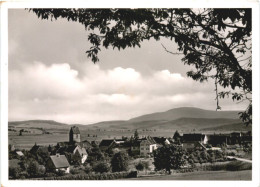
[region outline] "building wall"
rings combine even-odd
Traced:
[[[153,152],[153,150],[157,149],[157,145],[155,144],[150,144],[149,142],[145,141],[143,142],[141,142],[140,145],[140,155],[142,156],[146,156],[151,153]]]

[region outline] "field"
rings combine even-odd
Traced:
[[[202,171],[190,173],[179,173],[171,175],[163,175],[159,176],[143,177],[129,179],[132,180],[245,180],[247,181],[252,180],[252,171],[250,170],[246,170],[242,171]]]
[[[9,132],[9,144],[13,144],[16,148],[23,149],[30,149],[35,143],[35,142],[40,145],[56,145],[58,141],[59,142],[69,141],[69,129],[48,129],[49,134],[36,134],[32,133],[30,134],[26,133],[21,136],[19,136],[19,131],[15,133],[13,132]],[[130,130],[108,130],[100,129],[96,130],[90,129],[83,129],[85,130],[81,130],[81,141],[86,140],[90,141],[97,140],[99,141],[103,139],[107,139],[120,138],[123,136],[127,136],[129,137],[134,134],[134,131]],[[139,135],[140,137],[149,135],[152,136],[161,136],[172,137],[174,133],[174,131],[166,131],[160,130],[162,131],[140,131]],[[98,137],[93,137],[93,136],[97,136]]]

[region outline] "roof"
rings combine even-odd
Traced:
[[[87,155],[86,149],[84,148],[79,148],[77,149],[80,155]]]
[[[165,144],[166,138],[162,137],[153,137],[154,141],[158,144],[160,144],[164,145]]]
[[[70,166],[68,161],[66,157],[64,156],[66,155],[58,155],[60,154],[56,155],[50,156],[50,158],[56,169],[57,168],[61,168],[68,167]]]
[[[92,146],[92,145],[89,141],[85,140],[81,142],[76,142],[75,145],[78,145],[83,148],[91,148]]]
[[[20,156],[24,156],[24,154],[20,151],[16,151],[16,154]]]
[[[146,137],[142,139],[141,138],[141,142],[145,141],[151,144],[156,144],[156,142],[152,137],[148,136],[149,137]]]
[[[193,134],[183,134],[183,142],[189,142],[198,141],[202,141],[205,136],[206,135],[198,134],[200,133],[196,134],[195,133]]]
[[[75,134],[80,134],[79,128],[76,126],[71,127],[71,128],[70,132],[71,131]]]
[[[102,140],[99,145],[99,147],[104,146],[110,146],[112,142],[116,141],[113,139],[109,139],[107,140]]]

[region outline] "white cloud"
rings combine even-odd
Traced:
[[[188,78],[184,77],[177,73],[172,73],[168,70],[157,71],[148,76],[144,76],[139,72],[132,68],[127,68],[117,67],[113,69],[103,70],[98,66],[90,63],[81,68],[84,73],[81,75],[68,64],[54,64],[47,66],[40,62],[35,62],[33,66],[25,67],[20,70],[9,70],[9,120],[44,119],[50,119],[68,123],[81,123],[85,124],[94,122],[110,120],[128,119],[143,114],[162,111],[177,107],[186,106],[193,106],[203,108],[211,108],[215,106],[214,85],[205,83],[206,84],[197,83]]]

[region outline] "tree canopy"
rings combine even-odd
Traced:
[[[247,125],[252,123],[252,80],[251,41],[252,28],[251,17],[251,9],[214,9],[210,8],[204,9],[174,9],[171,8],[167,9],[29,9],[42,19],[52,19],[65,18],[69,21],[74,21],[83,24],[89,32],[88,39],[92,46],[89,50],[86,51],[87,55],[95,63],[99,61],[98,54],[102,46],[106,48],[110,47],[117,48],[118,50],[136,46],[141,47],[141,43],[145,40],[153,39],[158,40],[163,37],[171,40],[178,45],[178,52],[170,51],[163,46],[166,51],[174,55],[183,54],[182,61],[186,64],[191,65],[196,69],[187,72],[187,75],[197,81],[203,82],[211,78],[215,80],[216,91],[217,109],[221,109],[219,102],[219,98],[231,97],[234,101],[240,102],[246,100],[249,102],[248,106],[245,112],[240,113],[240,117]],[[218,86],[224,87],[220,92]]]
[[[162,147],[161,147],[157,149],[153,152],[154,156],[154,165],[156,170],[159,170],[166,169],[167,172],[171,173],[171,169],[180,169],[185,163],[185,158],[184,160],[185,154],[185,153],[182,147],[177,145],[170,145]]]

